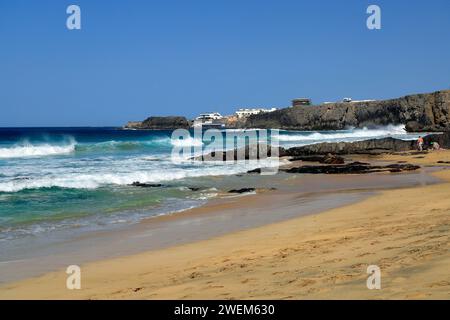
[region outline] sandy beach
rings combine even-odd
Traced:
[[[334,209],[230,233],[208,239],[122,257],[92,262],[82,265],[82,290],[67,290],[65,269],[42,276],[4,285],[0,289],[0,299],[285,299],[450,299],[450,214],[450,165],[439,161],[450,161],[450,151],[440,151],[421,155],[396,154],[370,158],[370,160],[396,162],[405,161],[423,166],[440,166],[439,171],[432,173],[443,181],[438,184],[380,191],[359,202]],[[367,270],[368,265],[378,265],[381,270],[381,290],[370,290],[366,288]],[[233,200],[234,206],[251,206],[250,196]],[[196,213],[203,215],[208,214],[207,206]],[[354,179],[367,179],[367,175],[353,175]],[[265,198],[265,193],[254,196]]]
[[[187,318],[256,317],[280,319],[295,315],[302,316],[309,305],[316,316],[324,312],[355,314],[346,304],[334,300],[357,300],[379,305],[379,300],[428,300],[450,301],[450,58],[450,0],[416,1],[181,1],[51,1],[1,1],[0,16],[0,299],[17,316],[17,303],[32,304],[36,313],[53,314],[56,300],[75,305],[80,314],[85,303],[91,315],[97,304],[120,308],[127,318],[142,304],[152,318]],[[120,300],[134,300],[132,308],[121,308]],[[313,300],[327,300],[333,308],[322,308]],[[418,307],[408,306],[401,311],[417,314]]]

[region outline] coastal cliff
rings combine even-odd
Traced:
[[[321,155],[332,154],[338,155],[351,154],[377,154],[407,151],[415,149],[416,141],[406,141],[389,137],[390,138],[372,139],[362,141],[352,142],[320,143],[298,147],[293,147],[287,150],[286,154],[290,156]]]
[[[407,130],[412,132],[437,131],[450,131],[450,89],[432,93],[411,95],[396,99],[347,103],[334,103],[312,106],[299,106],[277,110],[277,111],[250,116],[243,126],[249,128],[276,128],[290,130],[340,130],[350,127],[367,127],[394,124],[405,124]]]

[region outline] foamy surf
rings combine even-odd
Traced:
[[[389,126],[372,129],[365,128],[359,129],[354,129],[342,131],[316,132],[303,132],[300,134],[280,134],[279,139],[281,141],[295,142],[296,141],[310,143],[314,141],[324,142],[336,140],[340,140],[344,141],[347,140],[351,141],[362,140],[370,138],[380,138],[392,136],[397,136],[400,138],[408,138],[408,134],[404,125],[400,125],[396,126]]]
[[[116,172],[120,170],[116,166],[98,168],[95,173],[90,170],[83,172],[69,168],[65,171],[61,170],[56,174],[49,172],[43,177],[30,177],[23,179],[11,179],[8,181],[0,182],[0,192],[17,192],[28,189],[52,188],[52,187],[76,189],[95,189],[110,185],[125,186],[130,185],[136,181],[143,183],[152,183],[169,182],[189,178],[212,176],[222,176],[238,174],[261,167],[271,167],[279,165],[277,161],[263,160],[256,160],[233,164],[220,163],[202,164],[201,163],[193,164],[190,168],[182,167],[169,167],[169,163],[161,167],[159,164],[147,166],[145,171],[140,165],[140,162],[132,163],[129,161],[123,163],[129,166],[127,170],[123,172]]]
[[[36,145],[29,144],[12,146],[13,147],[0,148],[0,158],[4,159],[11,158],[36,157],[58,155],[69,154],[75,151],[75,143],[72,143],[68,145],[52,145],[48,144]]]
[[[7,239],[67,228],[91,228],[96,229],[98,225],[107,226],[114,220],[120,225],[125,220],[132,223],[142,217],[157,214],[162,214],[200,203],[212,197],[220,196],[236,182],[253,187],[255,176],[240,175],[255,168],[278,166],[278,161],[266,163],[259,161],[239,161],[233,164],[217,162],[211,163],[186,161],[174,162],[172,152],[175,147],[198,152],[207,152],[202,147],[208,147],[210,142],[194,135],[178,141],[171,139],[171,131],[128,131],[111,128],[24,128],[0,132],[0,232]],[[413,139],[415,135],[407,134],[401,125],[374,129],[359,129],[323,132],[280,131],[280,145],[284,147],[331,141],[353,141],[360,139],[392,136],[404,139]],[[130,186],[135,181],[151,184],[162,184],[160,188],[142,188]],[[235,141],[227,131],[223,131],[225,142]],[[216,191],[206,188],[217,187]],[[186,154],[186,159],[194,155]]]
[[[171,139],[171,144],[174,146],[178,147],[201,146],[203,145],[203,140],[190,137],[186,139]]]

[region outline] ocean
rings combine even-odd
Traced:
[[[172,131],[152,131],[122,130],[118,128],[0,128],[0,248],[5,241],[16,239],[32,239],[36,237],[45,237],[57,231],[65,230],[76,231],[80,233],[114,228],[139,222],[143,218],[173,213],[204,204],[209,199],[221,196],[236,185],[245,186],[253,179],[241,174],[260,166],[260,163],[247,162],[230,165],[219,163],[194,163],[190,161],[175,163],[170,159],[174,146],[206,146],[209,142],[193,138],[180,141],[171,139]],[[403,139],[416,139],[419,135],[406,133],[403,126],[390,126],[376,129],[352,129],[340,131],[307,132],[293,131],[280,131],[279,144],[285,147],[298,146],[320,142],[352,141],[391,136]],[[132,182],[136,182],[162,185],[146,188],[133,186]]]

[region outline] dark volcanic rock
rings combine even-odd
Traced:
[[[261,174],[262,169],[261,168],[257,168],[252,170],[247,171],[248,174]]]
[[[142,121],[130,121],[123,127],[126,129],[141,129],[142,127]]]
[[[308,166],[295,167],[293,168],[282,170],[288,173],[294,173],[317,174],[362,174],[378,172],[395,172],[410,171],[419,169],[421,167],[415,165],[407,164],[393,164],[385,166],[373,166],[367,163],[355,162],[349,164],[341,165],[330,165]]]
[[[306,155],[304,156],[294,156],[288,160],[292,162],[296,161],[315,162],[319,162],[319,163],[323,161],[325,157],[320,155]],[[289,148],[287,152],[290,153]]]
[[[248,118],[245,124],[246,128],[273,128],[297,130],[340,130],[350,127],[370,127],[394,124],[405,124],[408,131],[450,131],[450,89],[427,94],[417,94],[395,99],[365,102],[345,103],[336,103],[313,106],[300,106],[282,109],[272,112],[253,115]]]
[[[419,155],[428,154],[428,151],[424,150],[425,151],[419,151],[403,152],[394,152],[391,154],[405,156],[415,155]]]
[[[344,158],[332,154],[328,154],[324,156],[317,155],[305,156],[300,156],[294,157],[290,159],[291,162],[295,161],[316,162],[322,163],[325,164],[344,164],[345,162]]]
[[[320,163],[327,164],[344,164],[345,162],[344,158],[332,154],[328,154],[328,155],[324,157],[323,161]]]
[[[150,117],[143,121],[142,126],[143,124],[143,128],[148,129],[176,129],[180,128],[187,129],[189,128],[189,124],[188,120],[184,117],[178,116],[168,116],[166,117]]]
[[[248,145],[244,148],[225,151],[213,152],[200,156],[192,158],[190,159],[201,161],[220,161],[235,160],[233,161],[240,160],[255,160],[264,159],[272,156],[271,145],[253,144],[252,145]],[[286,155],[286,150],[281,147],[278,148],[279,156],[281,157]]]
[[[420,169],[420,166],[409,164],[389,164],[391,165],[381,166],[378,168],[385,169],[404,171],[414,171]],[[373,168],[377,168],[375,165]]]
[[[142,183],[138,181],[136,181],[132,183],[131,186],[141,187],[146,188],[150,188],[161,187],[164,185],[160,184],[156,184]]]
[[[124,127],[130,129],[138,129],[161,130],[168,130],[181,128],[182,129],[189,129],[190,125],[189,121],[184,117],[178,116],[174,116],[158,117],[152,116],[141,122],[130,122]]]
[[[382,139],[374,139],[362,141],[352,142],[323,143],[291,148],[286,151],[286,155],[295,157],[315,155],[338,154],[338,155],[349,154],[377,154],[391,152],[407,151],[414,149],[416,145],[416,141],[407,141],[391,138],[384,138]]]
[[[430,146],[431,144],[431,142],[436,142],[443,148],[450,148],[450,131],[448,131],[441,134],[431,134],[424,137],[424,142],[426,147]]]
[[[239,194],[253,192],[255,191],[255,188],[242,188],[240,189],[233,189],[228,191],[228,193],[235,193]]]

